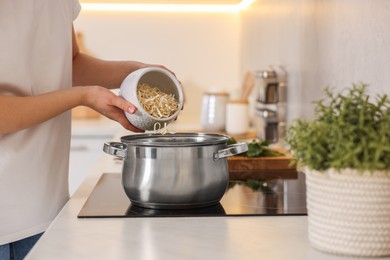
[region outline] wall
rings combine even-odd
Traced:
[[[256,4],[243,14],[242,27],[242,71],[269,68],[269,65],[283,64],[289,73],[288,84],[288,121],[299,116],[311,116],[313,112],[312,101],[321,97],[323,87],[328,86],[340,89],[353,83],[364,82],[370,84],[369,92],[373,94],[380,93],[390,93],[390,70],[390,31],[388,27],[390,23],[390,1],[384,0],[369,1],[365,0],[257,0]]]
[[[86,48],[95,56],[106,59],[121,60],[126,59],[158,64],[162,64],[174,71],[184,87],[186,95],[185,108],[179,118],[183,122],[200,122],[200,110],[202,94],[212,88],[218,88],[231,89],[236,88],[241,84],[242,76],[240,72],[240,15],[226,13],[150,13],[128,12],[121,13],[99,12],[81,12],[75,23],[75,30],[83,33]]]
[[[390,1],[384,0],[369,1],[365,0],[257,0],[255,4],[241,14],[173,13],[104,13],[82,12],[75,23],[75,29],[84,32],[86,47],[98,57],[110,59],[132,59],[163,64],[175,71],[184,86],[187,100],[184,111],[180,117],[181,121],[198,122],[199,118],[202,93],[213,87],[224,88],[230,90],[240,87],[245,71],[250,70],[268,69],[270,65],[283,65],[289,73],[288,112],[288,121],[299,116],[311,116],[313,112],[312,101],[321,97],[321,90],[326,86],[341,88],[361,81],[370,84],[370,93],[389,93],[390,69],[390,32],[387,28],[390,23]]]

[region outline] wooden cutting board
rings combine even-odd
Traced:
[[[252,158],[243,156],[234,156],[228,157],[228,163],[229,171],[255,170],[294,170],[297,168],[293,165],[291,165],[291,156],[287,155],[288,156],[268,157],[256,157]]]
[[[234,156],[228,157],[228,167],[229,171],[230,179],[248,179],[252,178],[256,179],[264,177],[264,174],[268,175],[272,174],[285,178],[297,178],[297,171],[296,166],[292,162],[292,155],[285,151],[281,151],[285,154],[285,156],[271,157],[256,157]]]
[[[227,157],[229,174],[230,180],[265,179],[273,178],[296,179],[298,174],[295,166],[290,164],[292,157],[287,150],[277,147],[279,148],[272,148],[285,154],[285,156],[275,157],[257,157],[233,156]],[[253,130],[249,130],[246,134],[235,136],[229,135],[238,142],[247,141],[256,139],[256,132]],[[225,132],[206,132],[207,133],[223,134],[227,135]],[[205,132],[201,130],[189,131],[192,132]]]

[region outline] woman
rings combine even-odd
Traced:
[[[79,52],[72,24],[81,9],[77,0],[38,0],[30,1],[16,0],[10,1],[0,0],[0,185],[0,259],[22,259],[68,200],[68,166],[71,124],[70,110],[77,106],[87,106],[120,123],[124,128],[136,132],[142,131],[130,124],[124,115],[124,111],[134,113],[136,109],[133,105],[112,93],[108,88],[117,88],[128,74],[139,68],[155,66],[133,61],[104,61],[86,55]]]

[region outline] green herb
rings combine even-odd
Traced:
[[[263,156],[264,157],[279,156],[283,156],[284,154],[280,152],[271,149],[267,146],[269,145],[267,141],[261,141],[252,140],[252,141],[248,143],[248,150],[247,152],[243,154],[239,154],[240,156],[253,157],[259,157]],[[237,143],[235,139],[233,138],[232,138],[228,140],[228,145]]]
[[[300,119],[295,120],[292,125],[288,128],[286,140],[289,145],[294,157],[296,161],[307,166],[312,169],[319,170],[325,170],[331,168],[337,169],[352,168],[362,171],[367,170],[390,170],[390,101],[387,95],[378,95],[374,102],[370,101],[370,96],[366,94],[367,84],[354,85],[338,93],[334,93],[328,86],[324,91],[326,97],[315,102],[315,115],[312,120]]]

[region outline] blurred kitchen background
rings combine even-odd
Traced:
[[[244,79],[248,72],[252,72],[268,70],[272,67],[280,72],[280,65],[287,71],[286,124],[298,117],[313,115],[312,101],[321,97],[323,88],[328,85],[339,89],[355,83],[364,82],[370,84],[369,92],[373,94],[382,93],[390,93],[390,31],[390,1],[383,0],[204,0],[82,0],[83,9],[74,24],[82,49],[99,58],[117,60],[135,60],[151,63],[162,64],[174,71],[182,83],[186,93],[185,107],[177,122],[194,131],[200,130],[202,105],[202,99],[205,93],[213,91],[230,93],[230,98],[237,98],[241,91]],[[70,190],[72,194],[101,156],[104,141],[116,140],[122,135],[128,134],[116,123],[97,116],[95,112],[79,108],[73,111],[74,121],[72,129],[72,140],[70,166]],[[127,11],[121,7],[121,11],[100,10],[88,10],[91,3],[140,3],[171,4],[180,4],[179,8],[186,8],[186,4],[218,4],[195,11],[192,5],[189,11]],[[255,88],[251,96],[252,102],[256,97]]]
[[[384,0],[369,1],[365,0],[256,0],[247,7],[235,12],[207,9],[198,12],[184,11],[134,11],[86,10],[85,6],[74,24],[76,31],[82,34],[83,46],[94,56],[106,59],[119,60],[135,60],[151,63],[162,64],[174,71],[182,83],[186,93],[185,109],[180,116],[181,122],[200,122],[202,93],[212,90],[227,91],[233,96],[239,93],[246,71],[264,70],[282,65],[288,73],[287,110],[287,121],[291,122],[294,117],[312,115],[313,111],[311,102],[321,96],[321,90],[326,86],[341,88],[355,83],[364,82],[370,84],[370,93],[389,93],[390,67],[390,1]],[[214,3],[235,5],[239,4],[240,0],[187,0],[183,1],[165,0],[148,1],[158,3],[181,3]],[[134,0],[103,1],[99,0],[82,0],[81,3],[138,3]]]

